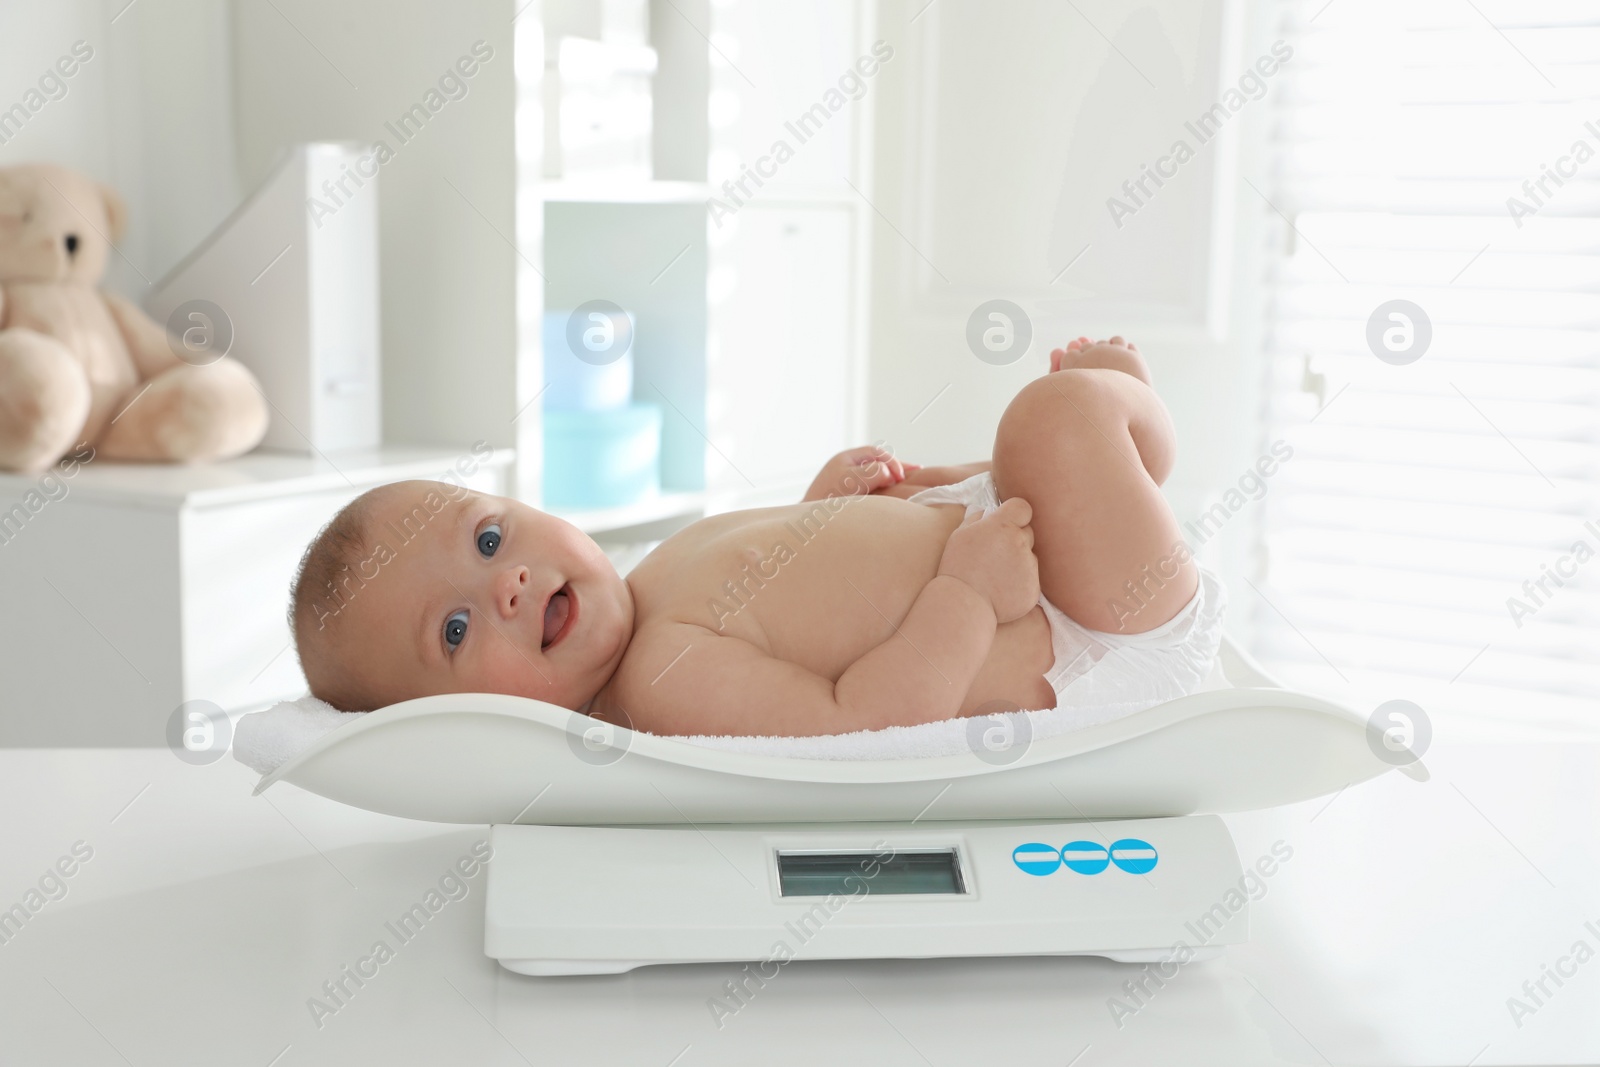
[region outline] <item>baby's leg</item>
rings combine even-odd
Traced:
[[[1001,419],[994,447],[993,472],[1000,499],[1021,496],[1033,506],[1032,526],[1043,594],[1067,615],[1088,629],[1129,634],[1146,632],[1170,620],[1194,596],[1199,578],[1174,516],[1158,487],[1173,466],[1175,436],[1165,405],[1147,384],[1125,372],[1103,368],[1074,368],[1051,373],[1022,388]]]

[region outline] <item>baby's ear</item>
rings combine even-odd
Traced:
[[[109,186],[99,185],[101,195],[109,227],[108,239],[114,244],[119,243],[125,232],[127,220],[127,211],[125,203],[119,194]]]

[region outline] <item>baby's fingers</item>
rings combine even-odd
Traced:
[[[880,470],[886,470],[890,476],[890,480],[884,484],[894,484],[904,480],[907,466],[888,450],[877,446],[867,446],[856,451],[852,458],[856,464],[871,472],[875,473]]]
[[[1002,503],[996,514],[1001,520],[1020,527],[1025,527],[1031,522],[1032,512],[1031,506],[1024,498],[1013,496]]]
[[[860,467],[860,479],[864,484],[868,492],[893,486],[899,481],[890,467],[882,461],[874,461]]]
[[[876,445],[864,445],[845,450],[835,457],[835,461],[849,465],[864,467],[874,462],[890,459],[892,454],[887,450]]]

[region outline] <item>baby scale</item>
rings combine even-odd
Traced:
[[[512,972],[542,976],[616,973],[649,964],[731,961],[768,965],[793,959],[909,958],[1026,955],[1094,955],[1127,962],[1200,959],[1249,936],[1244,871],[1220,813],[1278,806],[1332,793],[1393,768],[1371,747],[1364,719],[1336,704],[1279,687],[1229,641],[1221,662],[1231,688],[1201,692],[1110,722],[1036,740],[1008,763],[967,754],[902,760],[813,760],[738,753],[610,727],[536,700],[484,693],[434,696],[389,706],[331,732],[262,780],[257,791],[283,780],[344,803],[404,818],[492,825],[484,951]],[[1415,761],[1401,770],[1425,778]]]

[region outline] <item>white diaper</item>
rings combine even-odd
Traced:
[[[1222,636],[1227,590],[1214,573],[1199,564],[1199,583],[1193,598],[1171,619],[1156,629],[1132,635],[1094,631],[1075,622],[1042,595],[1039,602],[1051,626],[1054,663],[1046,678],[1057,695],[1057,708],[1092,709],[1097,719],[1118,717],[1205,689],[1215,666]],[[925,489],[909,498],[911,502],[929,505],[959,504],[984,516],[997,509],[1000,503],[991,473],[982,473],[955,484]]]

